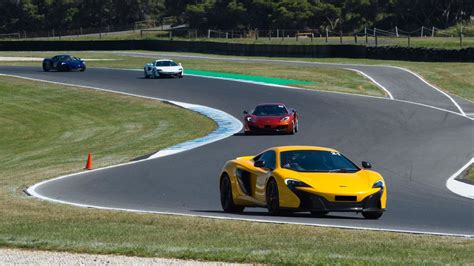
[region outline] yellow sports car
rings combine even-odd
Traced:
[[[384,179],[379,173],[369,170],[372,166],[367,162],[362,162],[362,169],[334,149],[310,146],[283,146],[271,148],[255,156],[249,156],[239,157],[226,163],[220,177],[220,192],[221,204],[224,211],[236,213],[243,211],[245,207],[266,207],[270,213],[275,215],[285,210],[303,212],[308,211],[315,215],[324,215],[330,212],[361,212],[366,219],[377,219],[381,217],[386,207],[386,200],[387,190]]]

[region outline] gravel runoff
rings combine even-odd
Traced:
[[[103,255],[81,254],[62,252],[38,251],[15,249],[0,249],[0,265],[4,266],[9,265],[207,265],[243,265],[241,264],[228,264],[220,262],[205,262],[188,260],[153,258],[132,257],[115,255]]]

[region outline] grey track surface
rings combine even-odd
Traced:
[[[399,68],[390,66],[376,65],[343,64],[325,63],[298,61],[298,57],[293,60],[281,60],[253,58],[225,57],[206,56],[196,55],[182,55],[171,53],[164,54],[157,52],[106,52],[102,51],[99,53],[108,53],[127,56],[148,58],[157,57],[171,57],[171,58],[216,60],[229,62],[248,63],[266,63],[288,65],[295,65],[311,67],[325,67],[350,69],[354,69],[362,72],[368,75],[374,79],[385,88],[390,91],[395,99],[419,103],[436,107],[456,112],[460,112],[459,110],[449,98],[429,85],[423,82],[416,76],[409,72]],[[474,112],[474,105],[473,103],[458,97],[452,96],[465,112]]]
[[[123,70],[91,69],[83,73],[43,73],[40,68],[30,67],[0,67],[0,73],[10,74],[80,85],[94,86],[107,89],[204,105],[220,109],[239,118],[243,109],[248,109],[261,102],[276,101],[298,109],[301,115],[301,132],[293,136],[235,136],[192,150],[166,157],[84,174],[71,178],[62,179],[37,187],[37,192],[50,198],[82,204],[116,208],[203,215],[344,226],[354,226],[395,230],[409,230],[470,235],[474,235],[474,201],[452,194],[445,186],[446,179],[472,158],[474,147],[474,121],[455,114],[418,105],[384,99],[311,91],[296,90],[193,77],[178,79],[144,80],[140,72]],[[273,217],[266,215],[265,209],[250,209],[242,215],[222,214],[219,202],[218,177],[225,161],[243,155],[250,155],[272,146],[296,144],[328,146],[340,150],[355,161],[367,160],[372,162],[375,170],[381,172],[386,179],[388,187],[388,210],[381,219],[374,221],[361,219],[359,214],[331,214],[326,218],[314,218],[304,215]],[[384,82],[383,74],[379,81]]]

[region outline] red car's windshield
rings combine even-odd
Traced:
[[[284,105],[261,105],[256,107],[252,114],[258,116],[278,116],[288,114],[288,112]]]

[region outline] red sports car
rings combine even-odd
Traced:
[[[244,119],[244,130],[245,134],[248,134],[262,132],[278,132],[290,134],[295,134],[298,130],[298,116],[296,110],[292,109],[288,109],[284,104],[278,103],[271,103],[267,104],[261,104],[256,106],[254,110],[250,112],[244,111],[245,116]]]

